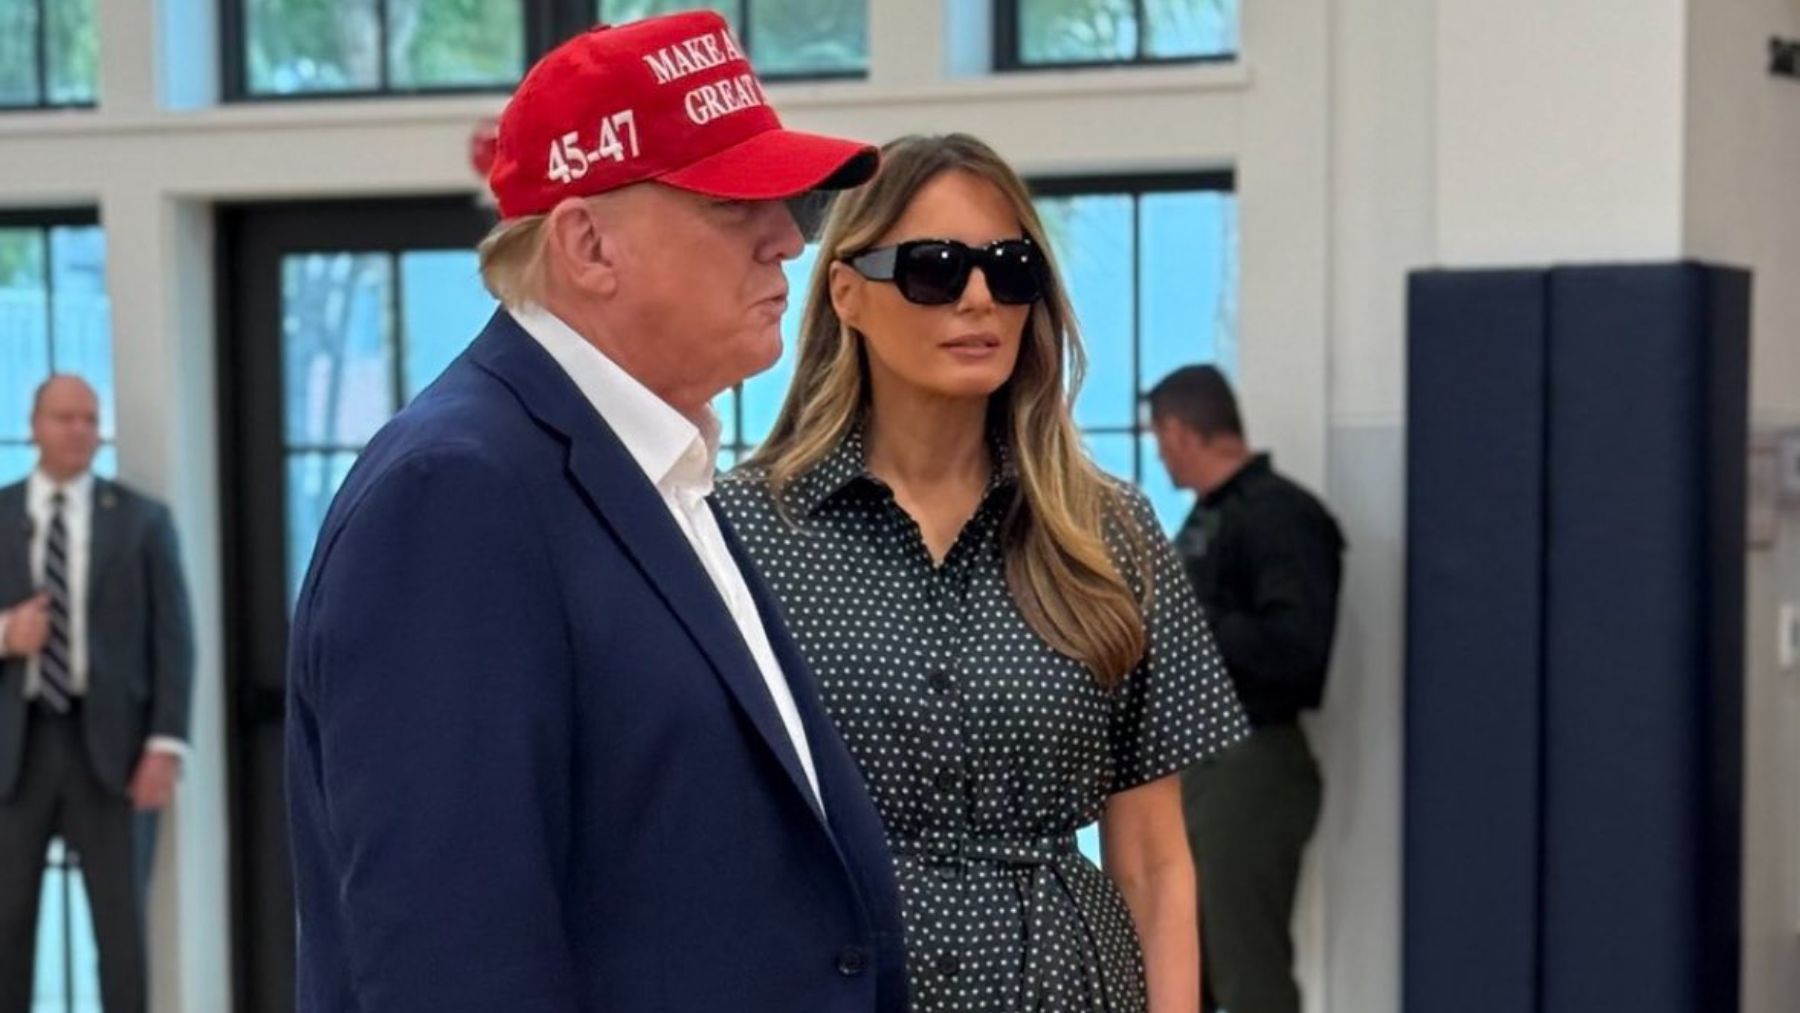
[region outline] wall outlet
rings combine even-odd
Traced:
[[[1778,621],[1778,656],[1780,669],[1791,673],[1800,667],[1800,603],[1789,602],[1781,604]]]

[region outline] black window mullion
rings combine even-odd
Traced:
[[[738,0],[737,6],[738,14],[737,36],[742,50],[747,54],[752,53],[751,10],[751,0]]]
[[[992,9],[992,67],[996,70],[1018,69],[1021,65],[1018,23],[1019,19],[1018,0],[993,0]]]
[[[389,0],[376,0],[378,63],[377,89],[384,92],[392,90],[391,70],[389,48],[390,43]]]
[[[219,62],[222,72],[223,97],[228,100],[244,97],[249,92],[246,73],[247,55],[247,20],[243,8],[244,0],[224,0],[220,3],[219,46]]]
[[[48,29],[48,6],[45,0],[36,0],[37,15],[36,22],[36,41],[35,68],[38,88],[37,105],[47,106],[51,105],[50,96],[48,58],[49,34]]]
[[[604,9],[596,5],[593,0],[524,0],[524,17],[526,32],[526,62],[528,66],[565,40],[582,32],[603,18]]]

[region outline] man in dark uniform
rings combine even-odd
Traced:
[[[1319,769],[1296,717],[1320,704],[1332,645],[1345,542],[1333,517],[1313,495],[1274,471],[1269,456],[1249,450],[1234,393],[1221,373],[1211,366],[1189,366],[1163,379],[1147,396],[1160,455],[1176,487],[1194,490],[1200,499],[1175,540],[1235,687],[1254,727],[1250,740],[1183,773],[1184,811],[1200,885],[1207,1008],[1237,1013],[1298,1013],[1302,1005],[1294,974],[1290,926],[1301,860],[1321,808]]]

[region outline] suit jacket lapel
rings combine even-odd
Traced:
[[[28,588],[31,583],[30,567],[30,545],[33,532],[27,509],[26,485],[22,482],[0,490],[0,577],[11,580],[16,573],[20,588]],[[9,607],[17,602],[0,601],[0,608]]]
[[[568,439],[568,474],[599,519],[614,531],[621,546],[658,592],[711,665],[816,815],[820,815],[798,758],[758,668],[731,615],[694,550],[648,477],[555,361],[504,311],[498,312],[469,352],[477,362],[513,390],[529,413]]]
[[[90,547],[88,565],[88,600],[93,601],[93,591],[117,559],[123,547],[120,528],[119,497],[112,483],[96,477],[92,489],[93,501],[90,505]]]
[[[709,500],[709,504],[754,600],[774,654],[788,684],[801,717],[819,777],[821,794],[829,814],[832,805],[825,756],[836,747],[839,736],[823,706],[811,669],[791,635],[778,599],[744,548],[729,520],[717,504]]]

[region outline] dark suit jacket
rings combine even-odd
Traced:
[[[802,713],[825,800],[821,817],[758,669],[722,600],[650,481],[556,363],[502,311],[473,346],[368,445],[330,509],[297,605],[289,668],[288,783],[298,907],[299,1011],[645,1013],[900,1013],[905,1007],[898,900],[881,823],[764,584],[734,544]]]
[[[87,610],[88,685],[81,712],[90,760],[101,782],[123,795],[149,735],[188,739],[194,652],[189,604],[172,520],[165,506],[120,484],[96,477],[94,481]],[[0,489],[0,608],[11,607],[35,593],[29,553],[32,528],[27,513],[24,481]],[[23,697],[26,660],[14,658],[0,662],[0,799],[14,792],[21,772],[27,704]]]

